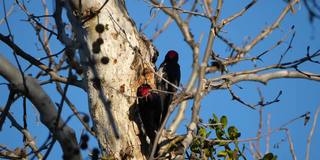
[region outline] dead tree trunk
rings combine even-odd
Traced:
[[[136,114],[134,108],[136,96],[136,89],[143,83],[147,83],[155,88],[154,75],[154,62],[157,57],[157,53],[152,44],[148,41],[137,31],[133,22],[128,15],[123,0],[95,0],[81,1],[75,0],[70,4],[63,4],[69,5],[78,21],[82,23],[81,28],[77,30],[78,26],[74,26],[76,23],[73,24],[73,30],[77,35],[80,46],[81,63],[84,67],[86,72],[87,88],[91,115],[94,123],[94,129],[101,147],[105,155],[111,156],[120,159],[122,159],[129,156],[134,159],[145,159],[141,148],[143,145],[138,135],[141,133],[137,124],[130,116]]]

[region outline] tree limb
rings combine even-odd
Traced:
[[[64,158],[69,159],[73,159],[75,160],[82,159],[80,153],[79,146],[78,146],[74,131],[69,127],[65,125],[63,128],[56,129],[56,124],[54,123],[56,119],[58,114],[54,104],[49,97],[42,88],[37,80],[29,76],[25,76],[25,82],[28,92],[26,90],[23,84],[23,80],[21,75],[19,71],[9,62],[0,54],[0,75],[10,82],[17,90],[26,95],[26,96],[32,103],[36,107],[40,114],[40,119],[43,124],[48,128],[53,135],[59,142],[64,154]],[[62,119],[61,119],[58,126],[62,126],[64,123]]]
[[[12,125],[23,134],[26,138],[27,142],[26,142],[29,147],[30,145],[30,147],[36,156],[40,159],[42,159],[42,157],[43,157],[38,148],[35,141],[32,137],[31,133],[26,129],[25,129],[19,124],[18,123],[10,113],[7,113],[7,116],[9,120],[10,120]],[[3,112],[4,110],[3,111],[0,107],[0,112]]]
[[[281,71],[277,71],[263,74],[254,74],[254,73],[238,75],[233,77],[231,77],[225,78],[229,81],[227,82],[215,82],[211,80],[208,81],[207,84],[211,89],[226,89],[228,84],[230,85],[238,83],[244,81],[252,81],[259,82],[263,84],[267,84],[267,82],[274,79],[289,78],[310,79],[308,80],[320,81],[320,79],[319,75],[312,73],[308,72],[304,72],[302,73],[298,71],[282,70]]]
[[[65,78],[60,76],[50,68],[44,64],[33,57],[29,54],[24,51],[12,41],[11,41],[9,37],[7,37],[0,33],[0,40],[4,42],[6,44],[18,55],[26,60],[33,65],[37,66],[37,67],[46,72],[50,75],[52,80],[64,83],[67,83],[68,80]],[[71,82],[71,84],[79,87],[83,89],[86,89],[80,81],[73,81],[75,82]]]
[[[309,135],[307,139],[307,143],[306,152],[305,160],[309,160],[310,154],[310,147],[312,136],[313,136],[317,121],[320,110],[320,105],[319,108],[318,106],[314,116],[314,119],[311,130],[310,131]]]

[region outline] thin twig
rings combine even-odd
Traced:
[[[272,114],[268,113],[267,122],[267,128],[268,126],[267,130],[266,143],[266,152],[264,153],[269,153],[270,148],[270,144],[271,130],[271,125],[270,127],[271,123],[271,115]]]
[[[78,111],[76,107],[72,103],[67,96],[66,98],[65,96],[65,101],[68,105],[71,110],[72,110],[74,114],[73,114],[74,116],[75,114],[78,119],[89,133],[94,136],[96,135],[94,131],[92,131],[92,130],[88,124],[89,123],[84,122],[83,118],[82,118],[80,113]],[[56,83],[56,87],[58,92],[59,92],[62,97],[64,93],[64,92],[60,84],[58,83]],[[64,122],[67,123],[67,122],[68,121]]]
[[[290,152],[292,157],[292,160],[297,160],[296,153],[295,155],[294,147],[290,133],[289,129],[285,128],[284,129],[284,130],[286,134],[288,140]]]
[[[292,0],[287,6],[281,13],[274,23],[269,27],[265,28],[261,33],[261,34],[256,37],[256,38],[252,40],[252,42],[247,45],[243,48],[245,52],[247,52],[253,48],[256,44],[262,40],[271,33],[274,29],[278,28],[280,24],[290,9],[292,5],[293,7],[297,2],[298,4],[299,0]],[[236,57],[241,56],[241,53],[236,56]]]
[[[254,105],[244,102],[240,97],[236,95],[230,87],[230,85],[227,85],[227,88],[229,92],[232,97],[232,100],[235,100],[248,107],[252,109],[257,109],[255,107],[257,106],[255,105]]]
[[[241,16],[245,14],[244,13],[248,11],[257,1],[258,0],[252,0],[250,3],[245,6],[242,10],[235,14],[221,21],[221,23],[218,28],[222,28],[223,27],[227,24]]]
[[[59,122],[61,118],[62,108],[63,110],[63,105],[65,101],[67,92],[69,85],[69,83],[67,82],[64,87],[63,92],[60,103],[56,106],[58,106],[58,113],[56,118],[56,122],[55,125],[56,123],[55,130],[61,130],[59,129],[63,130],[63,128],[59,128],[64,126],[59,126],[60,122]],[[72,71],[71,68],[69,68],[68,77],[70,77],[72,72],[70,71]]]
[[[14,4],[12,5],[11,6],[8,12],[5,14],[5,18],[2,18],[0,21],[0,25],[5,22],[5,19],[11,15],[14,10]]]
[[[317,121],[320,110],[320,106],[318,106],[314,116],[314,118],[311,130],[310,129],[309,135],[307,139],[306,153],[305,160],[309,160],[310,152],[310,147],[312,140],[311,142],[314,132],[315,128],[316,128]]]
[[[41,153],[36,145],[36,144],[29,131],[20,125],[19,124],[9,112],[7,115],[7,116],[9,120],[10,120],[12,125],[23,134],[23,135],[26,139],[26,144],[31,148],[33,153],[40,159],[42,159],[42,157],[43,157]],[[0,110],[2,113],[5,111],[0,108]]]
[[[23,127],[26,131],[27,129],[27,97],[25,96],[23,96]],[[26,138],[24,135],[23,140],[25,143]]]
[[[260,139],[256,141],[256,150],[257,154],[261,155],[260,146],[260,141],[262,132],[263,122],[263,108],[261,105],[259,108],[259,122],[257,134],[257,138]]]
[[[216,36],[216,34],[213,26],[211,26],[208,39],[207,41],[207,45],[205,50],[205,54],[199,67],[199,73],[198,77],[199,83],[197,88],[196,95],[194,99],[194,101],[192,109],[192,116],[191,121],[188,126],[187,135],[185,139],[182,142],[183,148],[185,152],[186,150],[192,142],[193,138],[193,137],[192,133],[196,130],[197,122],[198,124],[199,120],[200,102],[203,96],[202,91],[203,87],[205,83],[205,74],[206,68],[208,65],[208,61],[210,57],[214,40]]]
[[[9,96],[8,97],[7,102],[0,116],[0,132],[2,129],[2,127],[8,114],[9,114],[9,112],[11,105],[15,100],[14,101],[15,91],[10,90],[9,92]]]
[[[65,78],[60,76],[55,72],[44,64],[38,60],[33,57],[29,54],[24,51],[18,46],[8,37],[7,37],[0,33],[0,40],[7,44],[14,52],[15,53],[37,67],[46,72],[51,76],[52,80],[64,83],[67,83],[68,80]],[[81,82],[79,81],[73,81],[69,83],[76,86],[77,86],[83,89],[85,88]]]

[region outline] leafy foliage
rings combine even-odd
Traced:
[[[226,160],[237,160],[241,158],[246,160],[244,153],[245,144],[240,150],[238,139],[241,135],[241,134],[235,126],[231,125],[229,127],[227,117],[224,115],[219,118],[218,116],[213,113],[211,118],[208,121],[208,123],[203,123],[202,119],[197,127],[197,132],[195,136],[196,137],[190,147],[190,154],[188,154],[188,159],[210,159],[214,160],[222,158]],[[277,156],[272,153],[266,153],[260,160],[277,160]]]
[[[211,119],[210,117],[207,124],[203,123],[201,119],[197,129],[196,137],[190,147],[190,153],[189,158],[194,159],[212,159],[214,160],[219,158],[223,158],[229,160],[234,160],[238,159],[242,157],[246,159],[242,153],[244,149],[240,150],[237,139],[242,135],[235,126],[228,126],[228,121],[227,117],[223,115],[219,119],[217,115],[213,114]]]

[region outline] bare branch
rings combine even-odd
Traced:
[[[247,52],[253,48],[258,42],[262,40],[271,33],[274,29],[278,28],[281,22],[284,18],[290,9],[292,5],[293,7],[297,2],[298,4],[299,0],[292,0],[287,6],[281,13],[279,17],[277,19],[270,27],[268,27],[262,31],[263,32],[259,35],[250,43],[243,48],[245,53],[246,52]],[[239,56],[241,56],[240,54]]]
[[[245,6],[246,7],[237,13],[221,21],[221,23],[218,27],[218,28],[222,28],[223,27],[232,21],[236,19],[246,13],[257,1],[258,0],[252,0],[249,4]]]
[[[33,138],[32,137],[31,133],[26,129],[25,129],[20,125],[18,123],[10,113],[7,113],[7,116],[9,120],[10,120],[12,125],[24,135],[25,138],[26,136],[27,143],[26,143],[32,150],[35,155],[40,159],[42,159],[42,157],[43,157],[38,148],[36,145],[36,144]],[[0,108],[0,110],[2,113],[5,111]]]
[[[44,64],[33,57],[29,54],[25,52],[18,46],[13,42],[11,41],[9,37],[7,37],[0,33],[0,40],[7,44],[15,53],[23,58],[32,64],[36,66],[42,70],[46,72],[50,75],[52,80],[64,83],[66,83],[68,82],[67,78],[64,78],[60,76],[50,68],[48,67]],[[71,82],[71,84],[79,87],[83,89],[85,89],[83,85],[80,81],[73,81],[75,82]]]
[[[174,134],[178,128],[178,127],[183,119],[184,117],[186,108],[188,103],[187,101],[183,101],[180,106],[179,110],[173,121],[169,127],[168,131],[169,130],[171,134]],[[199,73],[195,70],[197,69],[193,69],[193,71],[189,81],[186,88],[185,92],[188,93],[192,90],[197,78],[197,73]]]
[[[69,107],[79,120],[85,128],[91,135],[95,136],[95,132],[93,131],[92,130],[88,124],[88,123],[84,121],[77,109],[72,103],[68,97],[65,97],[65,101],[68,105]],[[61,85],[58,83],[56,83],[56,88],[58,92],[59,92],[61,96],[63,95],[63,91]]]
[[[252,105],[245,102],[238,96],[233,92],[229,85],[227,85],[227,88],[232,97],[232,100],[235,100],[248,107],[252,109],[255,109],[255,105]]]
[[[191,143],[193,139],[193,135],[192,134],[196,129],[197,124],[199,120],[200,102],[203,95],[202,94],[202,90],[205,83],[204,81],[206,68],[208,64],[209,57],[210,57],[214,39],[216,35],[213,26],[211,26],[208,39],[204,57],[203,58],[202,62],[199,68],[199,84],[197,88],[196,95],[194,99],[194,103],[192,109],[192,117],[191,121],[188,126],[188,129],[186,138],[182,141],[182,145],[184,146],[184,151],[188,148]]]
[[[0,158],[13,159],[17,159],[21,158],[20,154],[21,152],[18,153],[17,150],[13,150],[15,151],[9,149],[5,146],[1,144],[0,145]]]
[[[284,128],[288,141],[290,150],[292,157],[293,160],[297,160],[296,154],[295,154],[293,142],[291,137],[289,129],[285,128]]]
[[[9,114],[9,112],[11,105],[14,101],[15,91],[11,90],[8,97],[7,102],[0,116],[0,132],[2,129],[2,127],[8,114]]]
[[[282,71],[277,71],[269,73],[261,74],[260,75],[251,73],[249,74],[245,74],[239,75],[232,77],[224,78],[228,79],[228,82],[230,85],[245,81],[252,81],[259,82],[263,84],[267,84],[270,80],[285,78],[294,78],[307,79],[316,81],[320,81],[320,79],[319,75],[309,72],[304,72],[304,74],[297,71],[281,70]],[[210,88],[213,89],[226,89],[227,87],[227,83],[223,82],[216,82],[212,80],[209,80],[207,83]]]
[[[309,158],[310,156],[310,150],[311,140],[313,136],[315,128],[316,128],[317,121],[320,110],[320,106],[318,106],[316,111],[314,115],[314,118],[311,130],[310,131],[309,135],[307,139],[306,153],[305,158],[307,160],[311,159]]]
[[[217,33],[217,37],[221,39],[223,41],[232,49],[237,52],[237,56],[236,54],[232,59],[232,64],[236,63],[242,59],[246,54],[248,52],[257,44],[271,33],[277,28],[278,28],[280,24],[285,17],[288,12],[292,6],[293,6],[300,1],[298,0],[292,0],[287,6],[281,13],[271,26],[267,27],[255,38],[248,44],[245,47],[241,48],[237,46],[233,43],[228,40],[221,35]],[[253,5],[255,2],[256,1],[252,1],[247,7],[249,6],[249,7]]]
[[[217,6],[215,12],[215,14],[212,21],[213,21],[213,24],[217,24],[218,19],[220,18],[221,12],[223,1],[222,0],[218,0],[217,2]],[[208,5],[208,9],[207,9],[211,16],[211,9],[212,11],[211,7],[212,9],[211,5],[210,8]],[[207,4],[206,2],[205,4]]]
[[[199,1],[195,1],[191,9],[191,12],[184,12],[189,14],[189,15],[186,20],[187,21],[183,21],[177,12],[174,11],[178,8],[172,8],[172,10],[171,11],[170,7],[163,6],[162,2],[161,4],[156,0],[151,0],[151,2],[155,7],[159,8],[176,22],[185,40],[192,50],[193,52],[193,66],[192,68],[193,70],[188,83],[186,87],[186,92],[190,92],[193,87],[194,83],[195,83],[198,76],[198,67],[199,69],[198,62],[200,49],[199,48],[199,43],[196,43],[193,36],[188,24],[191,15],[198,15],[199,13],[195,14],[193,10],[195,7],[196,3]],[[187,102],[186,101],[181,104],[178,114],[172,124],[169,128],[170,132],[172,133],[176,133],[175,132],[183,118],[185,109],[187,104]],[[200,16],[206,16],[202,14],[201,14]]]
[[[258,155],[261,155],[260,145],[260,141],[262,133],[263,121],[263,108],[264,107],[260,106],[259,111],[259,121],[257,133],[257,136],[256,137],[260,140],[257,140],[255,144],[256,144],[256,149],[257,147],[256,151]]]
[[[168,18],[164,24],[163,24],[162,28],[155,32],[152,37],[151,40],[153,41],[157,38],[158,38],[159,35],[166,30],[173,21],[174,20],[170,17],[168,17]]]
[[[190,29],[187,23],[184,22],[178,13],[171,9],[166,7],[161,4],[156,0],[151,0],[151,3],[161,8],[161,10],[169,16],[174,19],[183,35],[185,39],[185,40],[195,53],[199,51],[199,47],[196,43],[194,39],[192,34],[191,33]]]
[[[5,14],[5,18],[2,18],[0,21],[0,25],[5,22],[5,19],[11,15],[14,10],[14,5],[11,5],[9,11],[8,10]]]
[[[292,31],[294,35],[295,32],[291,29],[288,34],[287,34],[282,38],[278,41],[272,46],[266,50],[256,56],[255,59],[260,60],[262,61],[261,57],[268,53],[270,53],[270,51],[279,46],[287,39],[288,39],[290,33],[291,35]],[[291,40],[292,42],[293,38],[293,36]]]
[[[269,153],[270,147],[270,143],[271,129],[270,125],[271,121],[271,115],[272,114],[268,113],[267,120],[267,129],[266,144],[266,149],[265,153]]]
[[[168,17],[166,21],[162,26],[161,29],[157,29],[155,33],[153,33],[151,40],[152,41],[154,41],[160,34],[166,30],[173,21],[174,20],[170,17]],[[153,11],[153,7],[150,11],[151,16],[145,24],[141,27],[140,32],[143,32],[148,26],[156,17],[158,15],[158,11],[161,9],[157,7],[152,4],[150,5],[152,5],[156,8],[158,9],[154,12],[151,11]],[[185,4],[186,1],[184,0],[179,0],[179,1],[176,5],[176,2],[174,2],[175,4],[175,8],[179,8],[180,7],[184,4]],[[151,2],[146,2],[149,3]]]
[[[54,120],[57,118],[57,112],[53,103],[48,95],[47,95],[39,84],[37,80],[29,76],[25,76],[25,82],[29,92],[26,92],[26,88],[24,87],[23,82],[22,76],[18,70],[11,64],[0,54],[0,75],[2,76],[15,86],[17,90],[25,94],[31,102],[32,102],[39,112],[41,121],[51,132],[54,136],[59,142],[66,158],[71,159],[81,159],[81,157],[78,146],[74,131],[70,127],[66,126],[58,130],[54,130],[56,125]],[[59,120],[59,127],[64,123],[63,120]]]

